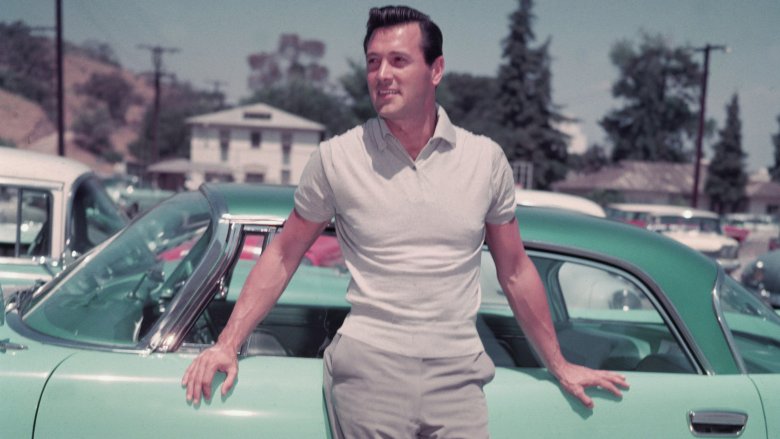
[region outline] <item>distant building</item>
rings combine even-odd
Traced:
[[[159,162],[149,167],[149,171],[154,175],[160,187],[171,189],[187,188],[194,189],[204,182],[220,181],[227,182],[251,182],[281,184],[297,184],[310,155],[324,138],[325,129],[324,125],[261,103],[196,116],[186,120],[191,129],[190,160],[178,159]]]
[[[690,206],[692,197],[694,173],[693,165],[684,163],[650,162],[624,160],[617,164],[605,167],[593,173],[570,173],[566,179],[552,184],[553,190],[561,192],[593,198],[598,194],[608,193],[627,203],[645,203],[683,205]],[[748,213],[763,214],[780,214],[780,184],[771,182],[764,176],[757,174],[751,177],[746,189],[747,204],[744,211]],[[710,208],[709,200],[704,191],[707,175],[707,165],[703,163],[700,174],[698,202],[699,207],[706,209]]]

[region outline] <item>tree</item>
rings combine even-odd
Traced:
[[[78,92],[105,104],[111,119],[116,122],[125,123],[125,114],[127,110],[132,103],[137,102],[139,98],[133,94],[133,87],[122,76],[117,73],[111,73],[107,74],[99,73],[93,73],[86,83],[77,87]]]
[[[509,136],[508,131],[502,127],[498,115],[498,105],[495,98],[499,93],[499,85],[496,77],[480,76],[475,76],[463,73],[446,73],[437,89],[437,100],[447,111],[449,116],[453,123],[477,134],[482,134],[491,138],[500,144],[508,142]]]
[[[355,120],[359,123],[375,116],[376,114],[370,98],[366,78],[366,69],[363,64],[352,60],[348,60],[349,67],[350,71],[339,78],[339,82],[346,95],[346,103],[349,107]]]
[[[598,144],[592,144],[583,154],[569,154],[569,168],[579,172],[590,173],[596,172],[609,163],[609,160],[604,147]]]
[[[653,161],[690,162],[690,151],[686,149],[686,138],[690,138],[695,132],[697,119],[696,107],[700,91],[700,68],[692,59],[690,49],[671,47],[662,37],[645,34],[638,50],[628,41],[620,41],[612,47],[610,54],[611,61],[619,69],[619,79],[613,84],[612,93],[614,97],[623,99],[625,103],[623,108],[611,111],[600,122],[612,143],[612,161],[627,159]]]
[[[714,156],[709,166],[709,171],[705,187],[705,193],[709,196],[711,209],[721,214],[737,211],[746,200],[745,187],[747,183],[747,177],[744,167],[745,154],[742,148],[741,121],[740,119],[738,98],[735,93],[726,108],[727,116],[724,128],[719,131],[719,140],[714,146]]]
[[[769,171],[772,181],[776,182],[780,182],[780,130],[778,130],[778,133],[772,136],[772,142],[774,146],[774,166],[770,167]],[[777,118],[778,125],[780,125],[780,115],[778,115]]]
[[[116,162],[121,161],[122,157],[114,149],[111,139],[111,134],[114,128],[114,125],[108,112],[104,107],[98,106],[97,107],[88,109],[78,115],[72,125],[72,129],[75,136],[74,142],[80,147],[96,155],[106,161],[111,162]]]
[[[56,119],[56,90],[51,80],[55,75],[55,67],[53,46],[49,40],[43,37],[33,36],[31,28],[22,22],[17,22],[10,24],[0,22],[0,87],[12,93],[18,94],[40,105],[51,121]]]
[[[315,85],[303,80],[299,80],[266,88],[258,91],[251,97],[241,103],[246,104],[261,102],[308,119],[321,123],[326,126],[328,136],[339,134],[354,126],[357,122],[348,105],[341,99],[326,92]]]
[[[176,83],[164,88],[162,93],[157,136],[158,157],[162,159],[178,157],[189,158],[190,138],[190,130],[186,123],[187,118],[197,115],[212,112],[219,108],[220,103],[211,92],[193,89],[189,84]],[[145,114],[140,136],[129,146],[130,152],[144,164],[150,159],[154,136],[154,110],[150,105]]]
[[[532,28],[533,18],[531,0],[520,0],[519,8],[510,16],[510,33],[504,41],[503,53],[504,63],[500,66],[498,75],[499,93],[497,97],[499,121],[505,129],[505,139],[499,139],[510,161],[521,160],[533,163],[534,188],[547,189],[553,182],[563,179],[567,172],[567,146],[569,137],[554,126],[567,120],[552,101],[550,61],[548,51],[550,40],[536,48],[529,47],[535,38]]]
[[[281,84],[302,81],[323,89],[327,84],[329,70],[319,62],[325,53],[326,45],[320,40],[303,40],[296,34],[281,34],[275,52],[259,52],[249,55],[248,60],[250,66],[249,89],[256,92],[263,89],[276,86]]]

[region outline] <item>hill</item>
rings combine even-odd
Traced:
[[[110,173],[124,170],[124,164],[138,160],[131,154],[128,147],[138,137],[146,110],[153,100],[154,91],[152,86],[140,75],[128,71],[117,65],[97,60],[78,50],[66,50],[63,60],[66,141],[65,146],[65,155],[80,161],[102,173]],[[77,145],[74,140],[73,123],[82,114],[94,109],[95,100],[83,91],[93,75],[118,76],[130,86],[130,92],[133,96],[124,112],[123,120],[113,122],[109,137],[114,150],[123,158],[118,164],[110,163],[94,153]],[[57,154],[57,132],[56,119],[47,116],[47,111],[42,105],[19,94],[11,92],[0,85],[0,138],[13,143],[17,148],[30,149]],[[51,86],[52,92],[56,94],[56,83],[52,77]]]

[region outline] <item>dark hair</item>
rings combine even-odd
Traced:
[[[433,63],[435,59],[442,55],[443,37],[440,28],[432,21],[428,15],[410,7],[404,6],[386,6],[379,8],[371,8],[369,12],[369,16],[366,27],[367,29],[363,45],[365,54],[367,51],[368,42],[376,29],[384,27],[389,27],[414,22],[418,22],[422,36],[422,50],[425,61],[429,66]]]

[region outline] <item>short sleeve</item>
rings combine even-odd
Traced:
[[[508,222],[515,217],[516,202],[515,193],[515,184],[512,170],[502,150],[496,145],[498,151],[494,154],[491,185],[492,191],[492,197],[490,207],[486,216],[486,222],[492,224],[503,224]]]
[[[332,189],[325,172],[322,156],[322,146],[320,146],[310,157],[308,162],[304,169],[302,174],[294,196],[296,212],[307,220],[315,222],[322,222],[329,221],[335,216],[335,209],[333,193]]]

